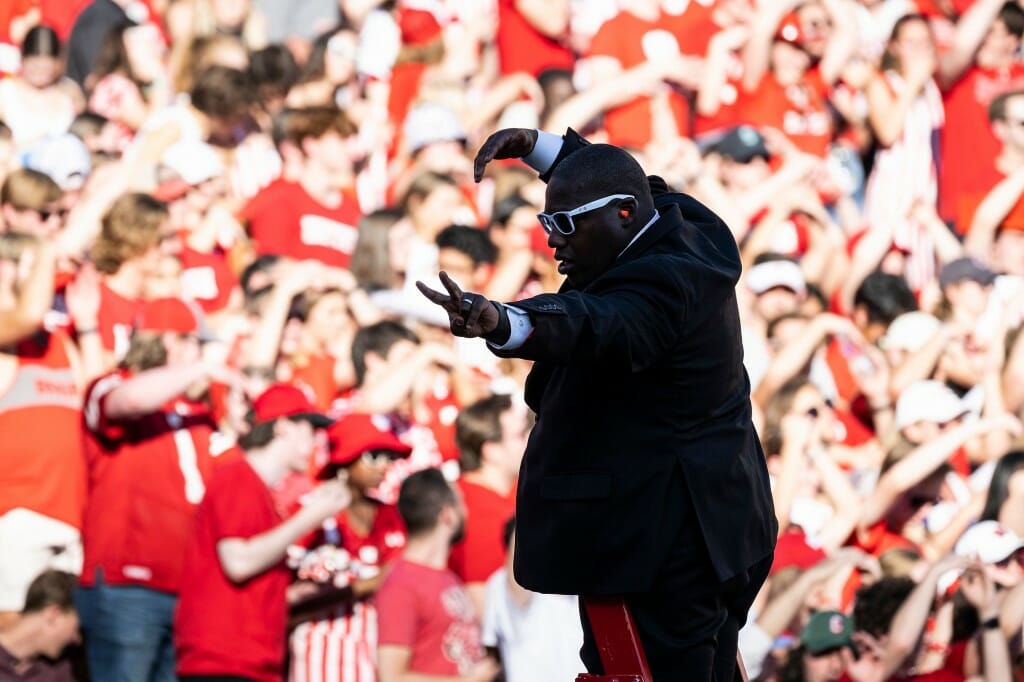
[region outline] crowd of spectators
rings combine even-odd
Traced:
[[[572,680],[582,637],[573,596],[529,594],[511,578],[515,481],[532,418],[520,398],[529,363],[493,357],[481,341],[452,338],[444,315],[411,286],[446,271],[465,288],[504,302],[557,289],[562,281],[535,213],[543,209],[544,185],[518,160],[493,164],[481,183],[472,182],[472,156],[487,134],[500,127],[566,130],[625,147],[654,175],[712,207],[734,231],[746,268],[738,293],[755,418],[772,480],[780,537],[772,573],[739,638],[747,673],[756,680],[1024,680],[1024,333],[1024,3],[995,0],[8,0],[0,12],[0,680],[163,680],[210,674],[257,680],[394,682],[412,672],[461,681]]]

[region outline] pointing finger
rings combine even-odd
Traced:
[[[423,295],[432,302],[439,305],[447,307],[451,301],[450,296],[432,289],[422,282],[417,280],[416,286]]]

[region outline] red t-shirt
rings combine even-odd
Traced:
[[[186,246],[178,254],[182,265],[181,281],[183,298],[196,301],[205,313],[214,313],[223,309],[228,305],[232,292],[239,283],[228,264],[226,256],[222,252],[203,253]]]
[[[664,17],[654,21],[646,21],[624,10],[604,23],[595,35],[590,46],[590,56],[605,56],[615,58],[624,71],[674,49],[679,49],[677,41]],[[642,149],[651,141],[652,131],[650,97],[639,97],[630,102],[607,111],[604,120],[610,143],[618,146]],[[689,103],[680,93],[673,91],[668,97],[680,135],[686,136],[690,135],[689,112]]]
[[[376,599],[379,626],[378,645],[395,645],[410,648],[409,671],[429,675],[463,675],[484,657],[479,623],[471,599],[456,575],[447,569],[436,569],[409,561],[403,557],[397,560],[378,591]]]
[[[756,88],[751,92],[740,94],[736,112],[740,121],[751,125],[777,128],[786,134],[794,144],[804,152],[821,157],[826,155],[832,135],[832,121],[827,105],[828,87],[816,67],[806,73],[801,84],[785,87],[781,86],[771,72],[766,73]]]
[[[106,583],[139,585],[176,594],[181,584],[182,557],[190,539],[195,510],[205,492],[205,486],[213,467],[209,439],[215,428],[205,405],[177,398],[154,413],[122,421],[111,420],[106,413],[106,397],[132,375],[123,369],[96,379],[86,392],[83,414],[84,447],[89,473],[89,494],[83,524],[84,564],[81,582],[88,587],[95,583],[95,569],[102,568]]]
[[[994,185],[984,191],[973,194],[960,195],[957,205],[956,226],[960,234],[966,234],[969,230],[978,209],[988,194],[994,187]],[[1004,218],[999,229],[1017,231],[1024,231],[1024,196],[1021,196]],[[997,183],[1006,179],[997,173]]]
[[[334,267],[347,268],[356,243],[361,212],[354,196],[343,193],[341,203],[336,207],[325,206],[308,194],[299,183],[278,179],[263,189],[251,199],[242,211],[241,220],[248,224],[248,231],[255,242],[257,255],[274,254],[298,260],[314,259]]]
[[[867,529],[863,535],[856,531],[851,535],[850,545],[858,548],[875,557],[879,557],[891,549],[901,548],[917,551],[917,547],[912,542],[901,535],[890,530],[884,518]]]
[[[516,0],[498,0],[498,24],[496,38],[501,75],[523,72],[536,76],[546,69],[557,68],[572,71],[574,63],[574,55],[569,48],[537,31],[515,7]]]
[[[987,112],[989,104],[998,95],[1011,90],[1024,88],[1024,65],[1015,62],[1013,65],[996,69],[984,69],[974,65],[944,93],[945,126],[941,130],[940,142],[941,162],[939,178],[939,211],[942,218],[949,221],[957,220],[962,197],[991,189],[1001,178],[994,164],[1001,146],[992,131]],[[959,232],[966,232],[970,225],[958,225]]]
[[[712,38],[723,29],[713,21],[714,1],[709,2],[702,0],[693,0],[688,3],[686,8],[682,13],[675,15],[666,15],[664,19],[665,27],[674,34],[678,42],[682,54],[703,57],[707,52]]]
[[[508,496],[502,496],[489,488],[468,481],[463,478],[457,484],[462,493],[466,510],[466,524],[464,540],[452,548],[449,566],[463,581],[469,583],[484,582],[504,563],[506,550],[503,544],[504,525],[515,514],[515,488],[513,487]]]
[[[291,573],[282,557],[280,562],[243,583],[234,583],[224,574],[216,550],[219,541],[226,538],[248,539],[270,530],[282,522],[266,485],[244,458],[217,468],[210,482],[209,490],[196,515],[195,532],[185,554],[184,580],[175,620],[175,638],[178,658],[177,671],[179,675],[234,675],[267,682],[278,682],[282,679],[287,619],[286,589],[291,581]]]
[[[100,302],[97,317],[97,325],[104,350],[111,353],[119,360],[124,356],[128,348],[141,301],[125,298],[107,286],[105,281],[100,282]]]

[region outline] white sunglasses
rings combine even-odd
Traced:
[[[571,210],[548,213],[541,212],[536,215],[547,235],[556,230],[564,236],[571,236],[576,230],[573,217],[577,215],[604,207],[612,201],[630,199],[635,200],[635,196],[628,194],[613,194],[592,201]]]

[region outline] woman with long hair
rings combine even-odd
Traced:
[[[171,95],[164,60],[166,51],[156,28],[149,24],[142,25],[122,24],[111,29],[103,43],[92,71],[86,81],[89,109],[120,125],[129,136],[139,129],[150,113],[167,105]]]
[[[1024,538],[1024,451],[1017,450],[1008,453],[998,460],[990,483],[986,500],[980,519],[997,521],[1018,535]]]
[[[39,140],[66,132],[74,118],[85,106],[82,94],[74,82],[64,77],[64,63],[62,46],[56,32],[48,26],[38,25],[28,31],[22,44],[20,69],[17,75],[0,81],[0,117],[11,130],[16,150],[23,151]]]

